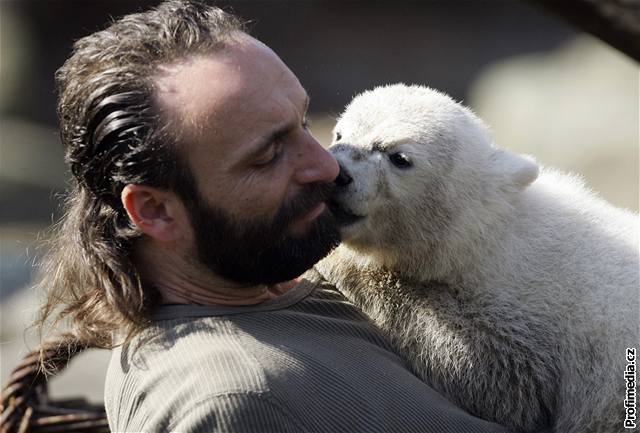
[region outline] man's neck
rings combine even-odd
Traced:
[[[282,292],[281,287],[270,287],[266,285],[244,285],[227,280],[215,274],[199,263],[187,258],[172,248],[163,248],[157,245],[145,244],[136,249],[135,256],[136,267],[140,270],[141,276],[146,283],[154,286],[161,296],[162,303],[169,304],[218,305],[232,305],[236,306],[253,305],[272,299]]]
[[[163,304],[180,304],[203,305],[230,305],[237,306],[258,304],[273,298],[272,292],[268,290],[266,286],[256,286],[249,288],[244,288],[239,292],[231,293],[229,289],[219,286],[212,290],[202,289],[193,285],[187,287],[183,285],[171,284],[166,284],[155,282],[154,285],[161,295]]]

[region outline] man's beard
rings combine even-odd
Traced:
[[[310,224],[305,234],[297,236],[289,232],[291,223],[328,199],[333,188],[333,184],[314,184],[301,191],[295,198],[281,207],[274,218],[270,221],[263,218],[249,219],[235,219],[222,209],[211,206],[198,194],[187,202],[194,233],[199,260],[212,271],[222,277],[238,283],[251,285],[260,284],[273,284],[289,280],[300,275],[325,256],[340,243],[340,236],[338,228],[332,214],[327,209]]]

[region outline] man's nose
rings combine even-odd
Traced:
[[[300,184],[322,182],[327,183],[332,182],[337,178],[340,170],[336,159],[313,137],[309,133],[307,145],[302,151],[305,153],[301,156],[301,165],[296,173],[296,179]]]

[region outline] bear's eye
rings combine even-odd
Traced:
[[[340,141],[342,137],[340,132],[336,132],[335,135],[335,141]]]
[[[413,165],[410,159],[404,153],[400,152],[396,152],[389,155],[389,159],[393,165],[394,165],[399,168],[404,169],[410,168]]]

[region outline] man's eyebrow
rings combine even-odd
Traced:
[[[264,152],[270,147],[273,142],[283,137],[288,133],[294,128],[295,128],[295,124],[286,124],[279,127],[273,131],[269,133],[269,135],[261,139],[257,145],[247,154],[247,159],[251,159],[257,157]]]
[[[262,153],[266,151],[273,142],[283,137],[298,126],[297,120],[278,127],[267,135],[266,137],[262,138],[254,148],[248,152],[246,159],[252,159],[258,157]],[[305,100],[302,115],[305,116],[309,106],[310,99],[307,93]]]

